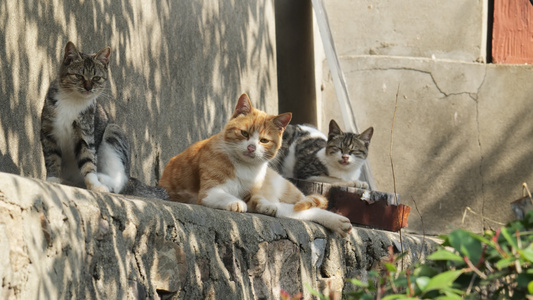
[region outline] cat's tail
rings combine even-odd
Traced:
[[[305,198],[299,201],[294,204],[294,211],[301,211],[309,209],[313,207],[319,207],[317,208],[327,209],[328,204],[328,200],[323,196],[318,194],[314,194],[306,196],[305,197]]]
[[[168,200],[169,196],[165,189],[163,187],[155,186],[149,186],[143,183],[136,178],[130,177],[127,184],[121,194],[130,195],[143,197],[150,198],[157,198],[163,200]]]

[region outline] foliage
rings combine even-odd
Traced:
[[[382,271],[368,271],[368,282],[350,278],[350,283],[357,287],[356,291],[345,295],[349,299],[379,299],[383,300],[404,299],[533,299],[533,211],[530,211],[523,220],[512,222],[496,231],[487,231],[480,235],[460,229],[452,232],[448,235],[441,236],[444,241],[442,245],[428,257],[429,261],[424,264],[418,264],[409,269],[403,271],[396,268],[405,253],[395,256],[390,248],[388,260],[384,261]]]

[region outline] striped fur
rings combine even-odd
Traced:
[[[208,207],[238,212],[254,212],[274,216],[289,217],[315,221],[344,236],[351,230],[351,224],[347,218],[322,209],[327,207],[327,200],[320,195],[305,196],[290,182],[268,167],[268,162],[274,159],[281,145],[283,132],[290,121],[292,115],[288,113],[273,116],[253,108],[247,95],[243,94],[239,99],[232,117],[221,132],[205,140],[199,141],[171,159],[166,166],[159,184],[166,189],[172,201],[201,204]]]
[[[86,188],[92,191],[122,193],[126,192],[142,196],[165,198],[166,192],[162,189],[153,187],[151,193],[146,193],[146,186],[140,187],[143,193],[137,193],[135,187],[141,184],[136,180],[129,178],[130,166],[130,146],[124,133],[118,125],[112,123],[108,115],[98,101],[103,95],[108,76],[108,67],[110,52],[110,48],[106,47],[96,54],[89,55],[79,52],[73,43],[69,42],[66,47],[64,57],[59,70],[59,78],[52,82],[45,99],[41,117],[41,128],[40,135],[48,181]]]
[[[335,121],[331,120],[327,137],[315,128],[304,125],[289,125],[283,136],[283,144],[280,150],[280,155],[271,163],[271,167],[281,173],[284,177],[331,183],[336,185],[351,186],[368,189],[368,184],[360,180],[361,168],[367,158],[370,141],[373,134],[373,127],[369,128],[360,134],[356,134],[342,131]]]

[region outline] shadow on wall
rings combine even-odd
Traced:
[[[3,254],[11,253],[11,258],[0,275],[5,284],[0,288],[0,299],[62,299],[69,298],[104,299],[199,299],[279,299],[280,291],[284,290],[292,295],[301,292],[307,300],[311,296],[306,284],[327,294],[329,289],[339,291],[349,289],[344,279],[365,274],[387,255],[389,246],[399,247],[399,236],[388,232],[358,228],[346,239],[340,239],[320,225],[308,222],[248,213],[238,213],[167,201],[118,196],[51,184],[38,180],[21,179],[17,176],[0,175],[2,179],[0,189],[0,221],[6,222],[6,226],[0,228],[0,240],[7,246],[0,249]],[[402,241],[411,251],[405,263],[410,264],[423,258],[432,244],[418,238],[406,236]]]
[[[533,161],[533,154],[524,147],[524,142],[533,139],[533,127],[526,121],[530,113],[523,105],[533,92],[533,87],[524,88],[520,93],[515,93],[517,100],[507,110],[502,107],[508,105],[507,95],[492,91],[497,82],[487,82],[480,85],[478,94],[463,93],[442,95],[432,103],[433,107],[425,109],[426,115],[412,114],[410,118],[405,117],[410,105],[424,106],[422,99],[430,98],[422,92],[408,91],[409,96],[405,99],[401,98],[398,104],[398,111],[403,110],[403,124],[397,122],[399,138],[395,137],[395,143],[402,144],[403,149],[409,149],[410,154],[402,153],[396,147],[394,156],[402,168],[396,169],[397,175],[407,170],[411,174],[417,174],[409,178],[401,178],[400,192],[407,205],[420,207],[425,224],[421,224],[420,216],[412,211],[410,216],[415,230],[432,234],[440,234],[458,228],[465,228],[477,232],[487,229],[495,229],[514,218],[509,202],[519,198],[521,183],[531,178],[531,165]],[[419,139],[427,142],[420,144]],[[467,207],[471,208],[465,213]]]
[[[345,73],[348,80],[357,118],[364,125],[373,125],[376,130],[370,147],[370,158],[380,190],[392,192],[394,188],[389,153],[397,87],[400,86],[394,128],[393,155],[396,187],[403,203],[412,207],[407,230],[435,235],[449,232],[457,228],[464,228],[479,233],[484,229],[501,227],[500,223],[511,221],[514,217],[509,203],[521,196],[521,184],[533,180],[531,170],[533,156],[528,143],[533,137],[533,126],[527,121],[533,86],[529,84],[529,67],[473,64],[459,64],[435,61],[422,61],[417,64],[410,60],[365,57],[346,61],[353,67]],[[475,212],[468,211],[463,223],[463,215],[467,206]]]
[[[55,78],[65,45],[71,39],[82,52],[93,53],[107,46],[111,46],[110,79],[102,104],[126,131],[132,144],[132,175],[150,183],[156,183],[167,161],[192,143],[219,131],[233,109],[238,96],[247,91],[255,105],[270,112],[277,112],[277,103],[273,9],[271,1],[223,1],[206,3],[202,1],[158,1],[148,2],[140,0],[108,1],[56,1],[47,3],[25,0],[21,1],[5,1],[0,4],[0,32],[4,39],[0,41],[0,103],[0,171],[41,178],[45,176],[44,164],[39,140],[40,116],[45,95],[51,81]]]
[[[288,233],[278,219],[251,214],[242,214],[159,200],[116,198],[104,193],[91,193],[73,188],[66,189],[36,181],[41,194],[25,204],[30,206],[23,212],[17,206],[13,215],[28,219],[23,219],[34,231],[29,233],[27,253],[16,252],[21,258],[17,267],[30,273],[29,281],[8,281],[12,288],[3,290],[15,298],[25,295],[33,295],[45,299],[59,299],[83,296],[89,299],[117,299],[125,297],[135,299],[170,299],[179,296],[189,299],[237,299],[254,298],[265,299],[271,296],[276,300],[281,288],[293,294],[301,291],[302,274],[312,274],[313,283],[319,275],[308,269],[302,272],[301,267],[309,268],[310,264],[301,264],[300,252],[310,253],[311,242],[301,237],[307,243],[300,244],[289,239]],[[290,219],[291,229],[305,233],[308,224]],[[22,200],[26,194],[24,188],[13,179],[13,185]],[[318,234],[323,242],[330,241],[322,228]],[[386,246],[379,252],[384,255]]]

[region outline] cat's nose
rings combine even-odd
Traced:
[[[247,146],[248,151],[251,153],[255,152],[256,148],[256,146],[251,144]]]
[[[85,81],[83,85],[86,90],[89,91],[92,89],[92,85],[90,81]]]
[[[342,156],[343,161],[348,161],[349,157],[348,155],[344,154]]]

